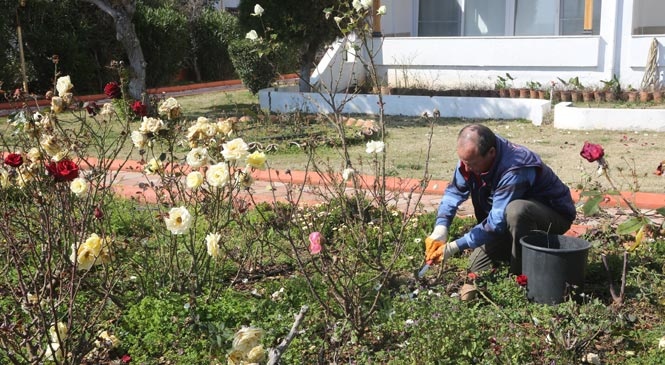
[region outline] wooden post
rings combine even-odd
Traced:
[[[584,18],[583,25],[584,33],[587,34],[591,34],[593,29],[593,4],[594,0],[585,0],[584,9]]]
[[[382,36],[381,27],[381,16],[377,15],[377,11],[381,5],[381,0],[373,0],[372,13],[372,31],[373,29],[372,36],[375,37],[380,37]]]
[[[19,12],[17,7],[16,9],[17,33],[17,40],[19,45],[20,63],[22,76],[23,86],[23,92],[27,94],[29,92],[28,89],[25,60],[23,44],[22,35],[22,31],[19,16]],[[19,0],[19,6],[24,7],[26,3],[26,0]]]

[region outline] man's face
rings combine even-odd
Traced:
[[[478,175],[487,172],[491,168],[496,156],[496,149],[493,147],[487,152],[485,156],[481,156],[475,144],[473,143],[462,143],[458,144],[457,153],[461,163],[465,166],[466,170]]]

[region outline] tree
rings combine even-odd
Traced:
[[[132,22],[136,9],[136,0],[82,0],[95,5],[113,18],[116,29],[116,39],[123,45],[128,57],[130,70],[128,91],[131,97],[135,99],[142,99],[146,89],[146,64],[145,59],[140,42]]]
[[[241,0],[239,7],[239,17],[241,25],[247,31],[253,29],[259,32],[263,30],[276,35],[279,42],[297,46],[299,59],[300,91],[306,92],[310,90],[310,74],[315,62],[317,53],[327,44],[331,43],[339,34],[336,24],[332,19],[327,19],[324,15],[324,9],[340,5],[338,0],[314,0],[310,1],[294,0]],[[252,16],[256,3],[265,10],[261,17]]]

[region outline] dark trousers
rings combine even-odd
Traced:
[[[565,219],[558,213],[542,203],[528,200],[516,200],[508,203],[505,214],[508,228],[508,233],[493,242],[487,242],[472,251],[469,268],[471,272],[479,272],[488,269],[501,262],[510,262],[510,273],[521,274],[521,248],[520,239],[533,230],[547,231],[551,234],[564,234],[570,227],[572,222]]]

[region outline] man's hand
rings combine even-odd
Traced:
[[[445,241],[435,239],[431,237],[427,237],[425,240],[425,256],[427,257],[432,253],[442,246],[445,245]]]
[[[433,264],[438,264],[452,256],[460,251],[458,246],[455,241],[445,243],[441,241],[437,241],[433,240],[429,243],[430,238],[426,238],[426,262]]]

